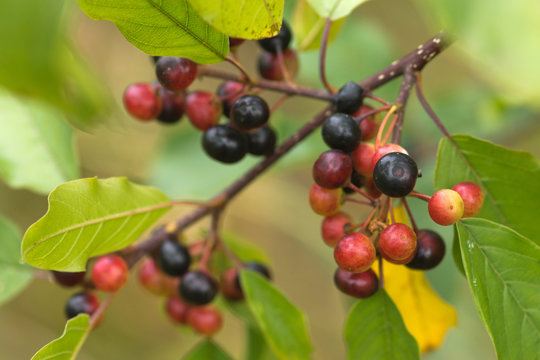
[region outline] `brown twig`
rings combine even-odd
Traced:
[[[321,81],[330,94],[336,93],[336,89],[328,81],[326,75],[325,67],[326,57],[326,52],[329,38],[330,30],[332,23],[331,18],[326,19],[320,46],[319,59],[319,73]]]

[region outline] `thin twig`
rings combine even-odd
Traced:
[[[417,198],[423,200],[427,202],[431,199],[431,196],[426,195],[416,191],[412,191],[412,192],[407,195],[407,196]]]
[[[232,57],[229,56],[225,57],[225,60],[230,63],[234,66],[242,73],[246,80],[249,84],[253,85],[257,82],[255,80],[239,62],[235,59]]]
[[[330,94],[336,93],[336,89],[328,82],[326,75],[325,67],[326,57],[326,52],[329,39],[330,30],[332,23],[331,18],[326,19],[320,46],[319,59],[319,73],[321,81]]]
[[[348,187],[372,202],[372,203],[376,202],[376,199],[363,191],[359,188],[351,183],[352,184],[348,184]]]
[[[418,228],[413,215],[406,199],[407,198],[401,198],[402,202],[406,210],[410,221],[414,231],[415,231],[416,234],[418,232]]]
[[[280,70],[282,74],[286,84],[290,86],[295,87],[296,85],[293,80],[289,72],[285,63],[284,55],[282,50],[278,45],[276,53],[278,60],[278,64],[280,68]]]

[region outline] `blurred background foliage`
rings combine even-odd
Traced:
[[[200,134],[186,124],[187,118],[175,126],[141,123],[129,118],[121,106],[122,91],[130,83],[155,80],[150,59],[127,42],[111,23],[91,21],[72,3],[27,0],[22,2],[0,1],[0,86],[27,106],[41,101],[55,108],[73,124],[77,155],[82,176],[127,176],[135,182],[153,184],[178,199],[204,199],[218,191],[257,161],[251,157],[236,165],[221,165],[206,158],[199,144]],[[342,26],[341,32],[329,48],[327,63],[328,78],[334,86],[364,77],[384,67],[443,28],[449,27],[458,41],[423,71],[424,93],[451,133],[467,133],[539,156],[540,46],[536,46],[540,35],[540,3],[534,0],[495,2],[484,0],[381,0],[364,3]],[[334,289],[332,251],[320,240],[319,229],[321,218],[311,212],[307,200],[313,161],[325,148],[318,133],[313,135],[232,202],[224,220],[224,229],[257,243],[270,257],[277,286],[307,314],[315,347],[314,359],[344,359],[343,326],[351,302]],[[104,321],[85,344],[79,359],[179,359],[199,337],[172,325],[163,314],[163,301],[144,291],[132,280],[111,306]],[[22,294],[0,308],[0,359],[27,359],[44,344],[61,334],[64,324],[63,305],[72,292],[38,278]],[[458,325],[449,332],[441,348],[423,356],[427,359],[495,359],[493,348],[477,314],[465,279],[455,268],[449,251],[441,266],[427,274],[438,293],[458,310]],[[431,193],[436,148],[441,135],[422,110],[413,93],[407,107],[403,142],[420,165],[424,175],[418,185],[421,191]],[[0,183],[0,212],[24,230],[46,212],[46,197]],[[287,100],[272,119],[281,141],[324,106],[318,101],[296,98]],[[243,324],[227,313],[225,326],[216,340],[237,358],[243,351],[245,332]],[[316,50],[301,53],[298,82],[319,88]],[[419,225],[440,231],[451,249],[452,229],[439,227],[429,220],[424,204],[411,200]],[[251,41],[239,47],[239,58],[253,74],[259,48]],[[396,98],[400,82],[395,80],[375,93],[391,101]],[[216,90],[219,81],[206,79],[192,84],[192,89]],[[0,107],[0,124],[2,131],[18,118]],[[348,204],[347,208],[359,221],[365,214],[363,207]],[[285,1],[285,18],[292,19],[295,1]],[[187,237],[199,237],[204,221],[189,231]],[[178,217],[189,209],[175,209],[162,222]],[[278,98],[277,94],[264,94],[270,104]],[[234,71],[229,65],[220,65],[223,69]]]

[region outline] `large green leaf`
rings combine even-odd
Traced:
[[[74,138],[73,132],[60,112],[53,107],[41,101],[23,97],[16,97],[0,87],[0,173],[6,182],[10,185],[17,188],[23,187],[47,195],[56,185],[78,177],[78,163],[75,155]]]
[[[218,30],[229,36],[248,39],[257,39],[269,37],[279,33],[283,11],[284,0],[253,0],[243,1],[240,7],[237,0],[189,0],[192,7],[210,24]]]
[[[484,205],[478,217],[489,219],[508,226],[522,234],[540,243],[540,223],[537,219],[538,199],[540,199],[540,162],[530,154],[525,152],[511,150],[467,135],[456,135],[452,137],[460,150],[459,152],[447,138],[440,141],[434,184],[437,189],[444,188],[449,188],[462,181],[472,181],[478,184],[483,190],[485,197]]]
[[[102,19],[114,22],[128,41],[143,51],[151,55],[160,55],[185,57],[199,63],[214,63],[222,61],[229,51],[228,37],[215,29],[204,21],[191,6],[187,0],[163,1],[151,0],[78,0],[79,5],[88,16],[96,20]]]
[[[86,314],[81,314],[76,317],[69,320],[67,323],[64,331],[60,338],[54,340],[42,348],[33,356],[31,360],[71,360],[75,359],[79,351],[90,331],[89,322],[89,316]]]
[[[324,18],[329,18],[332,20],[336,20],[348,16],[355,8],[363,3],[368,0],[307,0],[319,15]]]
[[[132,184],[125,178],[116,178],[102,179],[90,178],[72,181],[58,186],[49,196],[49,208],[46,214],[26,231],[22,244],[22,255],[27,262],[35,267],[62,271],[85,271],[87,258],[121,249],[132,243],[170,208],[168,197],[156,188]]]
[[[26,265],[19,263],[20,255],[20,243],[21,235],[17,227],[4,217],[0,215],[0,304],[7,301],[19,293],[28,283],[32,278],[32,273],[31,268]]]
[[[201,343],[195,348],[182,358],[184,360],[232,360],[232,358],[213,342],[209,340]]]
[[[471,218],[463,220],[457,224],[465,270],[478,311],[493,340],[499,359],[531,360],[540,358],[540,245],[507,227],[488,220]]]
[[[344,331],[345,339],[347,346],[347,359],[358,359],[391,360],[397,359],[404,360],[420,358],[418,345],[412,335],[407,331],[400,313],[391,299],[384,290],[380,290],[370,297],[358,301],[349,314]]]
[[[245,360],[250,360],[254,359],[261,360],[275,360],[277,359],[269,347],[267,342],[260,330],[256,325],[246,324],[247,337],[246,338],[246,347]]]
[[[240,271],[240,277],[241,283],[248,305],[260,328],[264,336],[278,358],[290,360],[305,359],[309,359],[312,349],[305,318],[302,312],[292,304],[262,276],[254,272],[248,271]]]

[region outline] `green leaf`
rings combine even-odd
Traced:
[[[452,254],[454,261],[455,264],[457,268],[462,275],[465,275],[465,271],[461,255],[461,249],[459,241],[459,235],[456,227],[454,225],[454,233],[452,247]]]
[[[248,360],[256,359],[259,360],[273,360],[277,359],[274,355],[269,347],[267,342],[263,336],[260,330],[255,325],[246,324],[247,337],[246,344],[246,350],[245,359]]]
[[[249,271],[241,271],[240,274],[241,283],[248,305],[260,328],[264,336],[278,358],[290,360],[303,359],[309,359],[312,351],[312,346],[309,337],[305,318],[302,312],[292,304],[276,289],[264,278],[259,274]]]
[[[230,232],[222,233],[222,239],[229,248],[240,260],[245,261],[255,261],[266,264],[270,264],[269,258],[260,247],[255,244],[253,240],[248,240]]]
[[[32,272],[30,267],[19,263],[20,253],[20,243],[21,235],[17,227],[1,215],[0,218],[0,304],[3,304],[23,290],[32,278]]]
[[[170,208],[169,199],[159,190],[151,187],[132,184],[125,178],[116,178],[102,179],[90,178],[72,181],[58,186],[49,196],[49,208],[45,216],[29,227],[24,236],[21,251],[24,259],[31,265],[40,268],[62,271],[84,271],[88,258],[122,249],[133,242]]]
[[[471,218],[462,220],[457,226],[464,264],[466,273],[476,306],[493,340],[499,359],[531,360],[540,358],[540,252],[540,245],[507,227],[484,219]]]
[[[358,6],[365,2],[367,0],[307,0],[313,8],[321,17],[325,18],[329,18],[332,20],[336,20],[347,16]]]
[[[16,97],[0,87],[0,125],[2,130],[0,134],[0,174],[9,185],[16,188],[26,188],[44,194],[49,193],[56,185],[72,179],[78,177],[78,163],[75,155],[74,138],[73,132],[60,112],[53,107],[41,101],[23,97]]]
[[[233,359],[218,346],[214,343],[209,340],[201,343],[194,349],[184,356],[183,360],[231,360]]]
[[[270,0],[244,1],[240,7],[237,0],[207,0],[203,1],[199,0],[189,0],[190,4],[198,13],[201,17],[218,30],[229,36],[233,37],[249,39],[257,39],[269,37],[277,34],[281,27],[281,21],[283,13],[284,0]]]
[[[229,51],[228,37],[212,27],[203,20],[186,0],[165,1],[149,0],[78,0],[79,5],[86,14],[93,19],[98,20],[102,19],[114,22],[126,39],[141,50],[151,55],[175,56],[188,58],[198,63],[214,63],[222,61]]]
[[[400,313],[391,299],[384,290],[380,290],[372,296],[358,301],[349,314],[345,325],[344,334],[347,347],[347,359],[364,359],[391,360],[398,359],[402,360],[415,359],[420,359],[418,343],[406,329]]]
[[[325,25],[326,19],[317,14],[317,13],[306,0],[299,0],[296,4],[293,15],[292,27],[296,38],[297,45],[297,50],[301,51],[306,50],[314,50],[319,48],[322,38]],[[328,42],[330,44],[336,38],[342,27],[345,19],[340,19],[333,22],[331,26]]]
[[[453,138],[460,150],[459,152],[447,138],[441,140],[439,148],[434,182],[437,189],[450,188],[461,181],[473,181],[481,187],[485,196],[484,205],[478,217],[492,220],[510,227],[522,234],[540,243],[540,223],[537,219],[538,201],[540,197],[540,165],[537,159],[530,154],[525,152],[511,150],[467,135],[454,135]]]
[[[42,348],[33,356],[31,360],[70,360],[75,359],[79,351],[90,331],[89,322],[89,316],[86,314],[81,314],[71,319],[67,323],[64,331],[60,338],[54,340]]]

